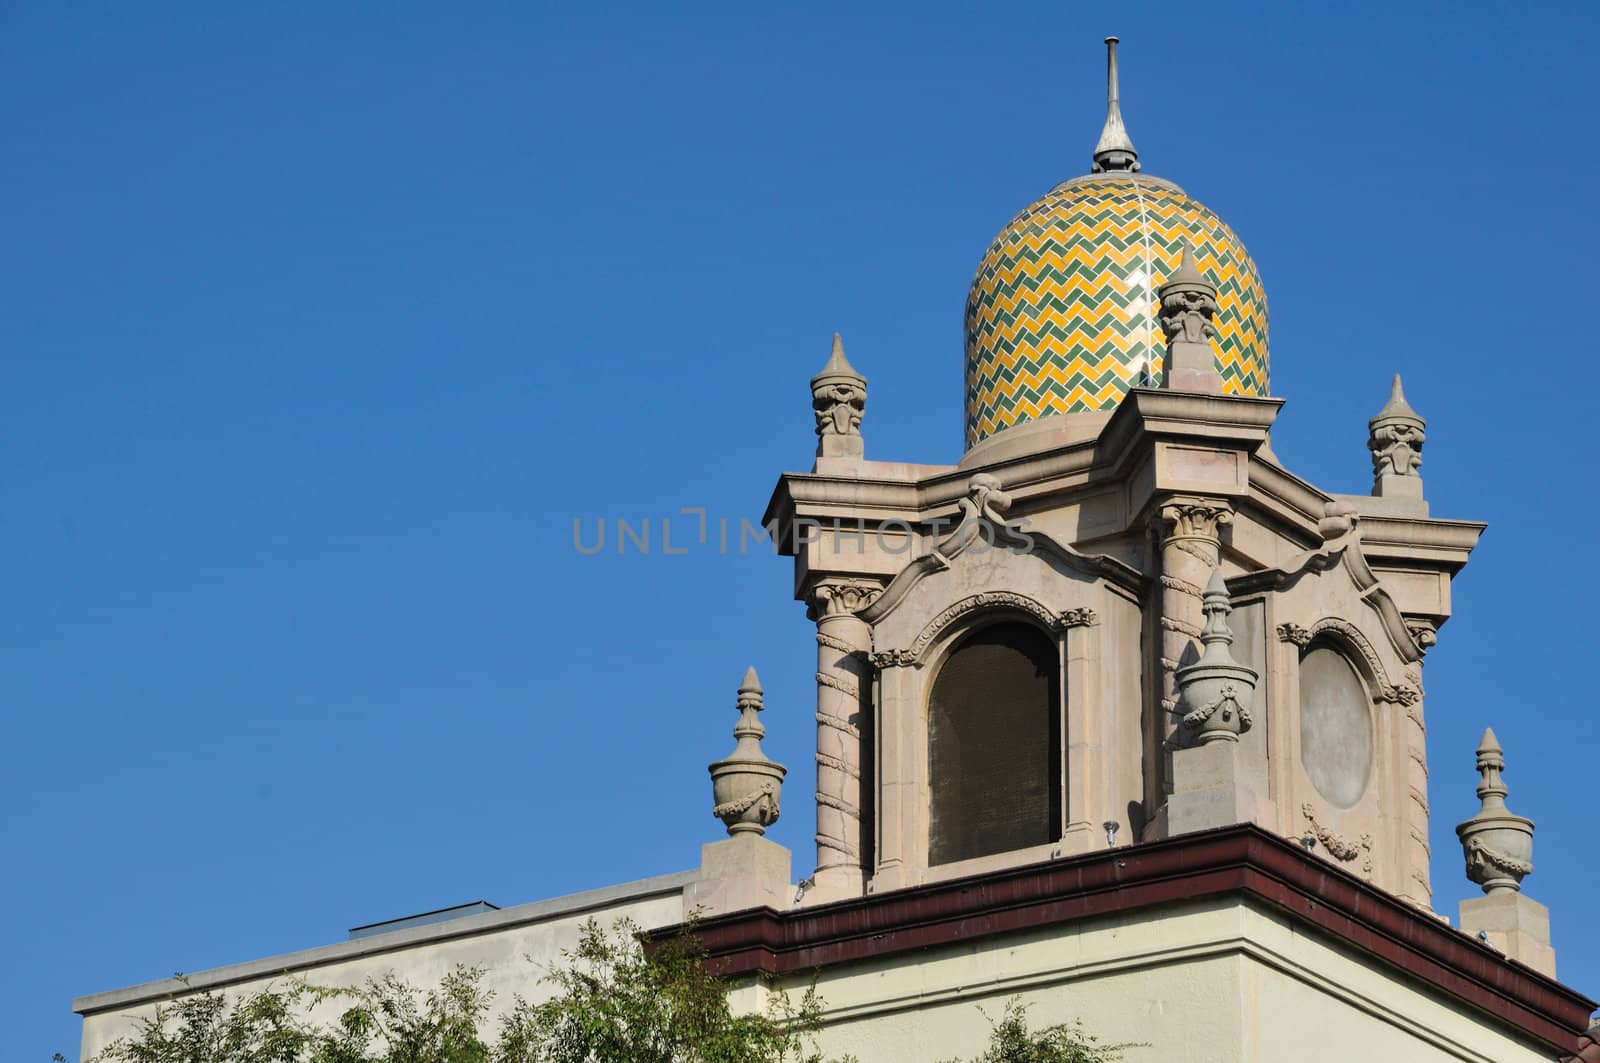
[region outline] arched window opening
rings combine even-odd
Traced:
[[[928,715],[930,798],[929,861],[936,865],[1045,844],[1061,837],[1061,709],[1057,644],[1031,624],[1009,621],[987,626],[966,637],[947,657],[933,682]]]

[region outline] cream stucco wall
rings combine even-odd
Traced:
[[[989,1028],[983,1014],[998,1017],[1009,998],[1025,1002],[1036,1026],[1082,1017],[1089,1031],[1109,1042],[1143,1042],[1125,1056],[1129,1063],[1245,1063],[1387,1061],[1475,1061],[1479,1063],[1548,1063],[1549,1056],[1504,1034],[1475,1015],[1323,940],[1296,930],[1279,915],[1242,900],[1219,900],[992,939],[975,946],[939,950],[828,970],[817,983],[828,1007],[824,1046],[833,1053],[853,1052],[864,1063],[914,1063],[975,1056],[984,1046]],[[760,987],[740,989],[742,1007],[758,1006]]]
[[[675,924],[684,919],[682,889],[697,877],[695,872],[685,872],[356,940],[190,975],[186,984],[194,990],[216,989],[242,994],[293,978],[328,987],[354,986],[392,972],[420,988],[431,988],[458,965],[484,967],[483,986],[494,993],[492,1019],[497,1019],[517,994],[534,1001],[547,998],[550,990],[539,980],[577,941],[581,926],[591,917],[605,927],[627,917],[645,929]],[[89,1060],[117,1038],[132,1034],[158,1003],[183,990],[183,985],[171,979],[82,998],[72,1005],[84,1018],[80,1060]],[[327,1005],[324,1018],[337,1013],[337,1005]]]
[[[1518,1063],[1548,1060],[1485,1020],[1322,938],[1302,931],[1271,909],[1239,898],[1221,898],[993,937],[973,943],[830,967],[816,977],[827,1011],[823,1046],[832,1053],[853,1053],[864,1063],[917,1063],[973,1056],[983,1049],[989,1028],[983,1013],[997,1017],[1011,997],[1025,1002],[1036,1025],[1082,1018],[1090,1031],[1108,1041],[1144,1043],[1127,1054],[1128,1063],[1276,1063],[1281,1060]],[[630,918],[646,928],[675,924],[683,919],[682,889],[696,876],[685,873],[201,973],[190,985],[242,993],[292,975],[323,985],[350,985],[390,972],[428,988],[459,964],[483,966],[500,1010],[517,994],[536,1000],[544,990],[536,979],[575,941],[583,921]],[[81,1058],[89,1059],[180,986],[170,981],[80,999],[74,1007],[85,1015]],[[768,988],[748,982],[732,990],[737,1009],[763,1007]],[[793,977],[786,987],[801,993],[811,976]]]

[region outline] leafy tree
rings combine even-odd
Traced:
[[[993,1021],[989,1048],[969,1063],[1116,1063],[1127,1049],[1142,1046],[1130,1043],[1102,1045],[1098,1038],[1084,1031],[1081,1019],[1068,1024],[1056,1024],[1037,1031],[1030,1030],[1025,1005],[1014,999],[1007,1003],[999,1022]]]
[[[353,989],[330,989],[297,982],[231,997],[218,991],[190,994],[160,1005],[132,1036],[115,1042],[88,1063],[825,1063],[814,1039],[821,1027],[822,1002],[812,986],[797,1000],[775,989],[763,1014],[733,1015],[725,984],[709,970],[700,940],[689,933],[645,952],[636,926],[624,920],[607,932],[591,920],[581,930],[579,943],[545,979],[556,992],[540,1004],[516,996],[488,1040],[484,1031],[493,995],[482,986],[483,969],[459,966],[427,993],[390,974]],[[1077,1023],[1029,1031],[1025,1007],[1012,1000],[992,1030],[989,1050],[969,1063],[1116,1063],[1127,1045],[1102,1046]],[[315,1022],[309,1016],[318,1009],[337,1011],[330,1022]]]
[[[502,1027],[502,1045],[515,1044],[518,1054],[504,1057],[510,1063],[822,1063],[812,1037],[820,1027],[821,1002],[812,987],[796,1005],[784,992],[774,992],[768,1012],[736,1016],[730,1011],[725,984],[707,969],[705,950],[691,933],[663,943],[647,954],[638,947],[636,928],[626,922],[608,935],[591,920],[582,930],[579,943],[566,965],[549,976],[558,989],[556,997],[536,1006],[519,1000]]]
[[[705,950],[691,933],[645,953],[636,925],[622,920],[608,933],[591,920],[581,930],[579,943],[547,977],[557,994],[538,1005],[516,996],[491,1040],[482,1033],[493,995],[482,987],[483,969],[458,967],[426,994],[391,974],[354,989],[329,989],[298,982],[233,997],[215,991],[185,995],[158,1007],[133,1036],[113,1043],[89,1063],[824,1063],[813,1038],[820,1025],[821,1002],[812,988],[797,1001],[777,989],[765,1014],[733,1015],[724,984],[707,969]],[[344,1007],[332,1024],[314,1024],[308,1013],[330,1002]]]

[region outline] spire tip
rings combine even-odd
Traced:
[[[1136,151],[1125,127],[1121,113],[1117,53],[1118,37],[1110,36],[1105,39],[1108,57],[1108,105],[1105,123],[1093,153],[1092,172],[1137,172],[1140,168]]]

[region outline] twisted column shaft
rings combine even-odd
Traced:
[[[1429,809],[1428,802],[1428,774],[1420,667],[1407,676],[1407,681],[1386,692],[1406,715],[1407,787],[1406,812],[1403,819],[1407,834],[1405,841],[1405,879],[1399,890],[1402,897],[1425,909],[1431,908],[1430,847],[1428,840]]]
[[[864,885],[862,833],[863,730],[869,727],[870,626],[853,614],[876,598],[882,587],[875,582],[855,580],[824,580],[813,589],[812,614],[818,624],[816,786],[816,872],[813,892],[815,900],[862,893]]]
[[[1176,670],[1198,657],[1198,642],[1204,622],[1202,606],[1203,590],[1220,559],[1219,528],[1232,520],[1231,507],[1223,500],[1180,497],[1168,500],[1160,509],[1161,564],[1160,583],[1160,697],[1161,707],[1159,731],[1164,764],[1170,757],[1171,741],[1178,725]],[[1171,791],[1170,771],[1163,770],[1163,791]]]

